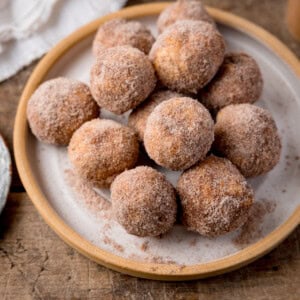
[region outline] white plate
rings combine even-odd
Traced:
[[[56,45],[40,62],[32,74],[22,94],[16,117],[14,133],[14,148],[17,167],[24,186],[36,207],[45,220],[62,239],[86,256],[110,268],[136,276],[162,280],[183,280],[200,278],[218,274],[235,269],[248,263],[268,252],[284,239],[300,223],[299,188],[298,184],[300,172],[298,157],[299,143],[297,136],[299,105],[298,99],[299,89],[300,64],[296,57],[279,41],[261,28],[241,18],[214,8],[208,8],[213,17],[225,25],[219,26],[228,43],[228,50],[244,50],[256,58],[261,67],[265,81],[265,86],[262,99],[257,103],[270,109],[278,125],[283,142],[283,152],[279,165],[269,174],[251,181],[254,188],[257,200],[249,223],[242,229],[217,239],[208,239],[187,231],[179,225],[161,239],[154,238],[142,239],[129,235],[115,222],[109,218],[109,211],[103,211],[108,202],[101,198],[109,197],[108,191],[96,191],[82,184],[79,190],[70,183],[70,167],[66,154],[66,149],[41,144],[31,135],[26,118],[26,108],[28,100],[41,81],[58,76],[67,76],[88,82],[89,70],[93,60],[90,49],[92,39],[91,34],[104,22],[116,17],[133,18],[143,17],[141,21],[148,25],[155,34],[154,23],[156,18],[143,16],[157,16],[169,3],[151,3],[127,8],[99,19],[81,28]],[[172,183],[176,183],[177,173],[166,173]],[[122,122],[126,122],[126,116],[116,117]],[[103,112],[102,116],[111,117],[109,113]],[[244,33],[233,28],[243,28]],[[85,188],[85,198],[81,190]]]
[[[226,26],[218,26],[227,43],[227,50],[240,51],[245,51],[256,59],[261,69],[264,80],[264,89],[261,98],[256,104],[269,109],[276,121],[282,140],[283,147],[280,162],[269,174],[250,180],[251,184],[255,191],[256,205],[254,220],[243,231],[239,230],[227,235],[213,239],[201,237],[200,235],[188,232],[180,225],[176,225],[174,229],[161,239],[153,238],[139,238],[128,234],[115,222],[103,216],[101,212],[94,213],[97,207],[96,196],[89,201],[70,185],[66,174],[70,168],[65,148],[50,146],[40,143],[32,135],[28,144],[31,154],[31,162],[37,180],[48,201],[62,219],[67,224],[85,239],[100,248],[123,257],[145,262],[173,262],[180,265],[190,265],[214,261],[237,252],[267,235],[289,218],[300,203],[300,187],[299,183],[300,171],[300,162],[299,158],[300,148],[299,132],[300,124],[300,109],[298,99],[300,92],[299,82],[288,66],[263,44],[248,35]],[[47,79],[59,76],[64,76],[81,80],[89,83],[89,71],[94,59],[91,53],[91,38],[87,38],[65,54],[55,65],[49,74]],[[156,35],[154,16],[138,19],[149,26]],[[179,173],[164,171],[170,180],[175,184]],[[126,123],[126,116],[113,118]],[[109,197],[108,191],[97,191],[102,195]],[[103,112],[101,117],[112,117],[109,113]]]
[[[0,136],[0,215],[5,205],[7,199],[7,195],[8,195],[11,182],[11,159],[9,151],[1,135]]]

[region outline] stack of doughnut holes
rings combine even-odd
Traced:
[[[43,82],[32,95],[27,105],[27,118],[33,134],[42,142],[59,146],[67,146],[69,159],[77,176],[99,188],[110,188],[113,215],[128,233],[138,236],[160,236],[170,231],[176,222],[183,224],[187,229],[209,237],[219,236],[237,229],[246,222],[254,200],[254,194],[246,178],[262,175],[273,169],[280,159],[281,143],[276,125],[270,113],[266,109],[253,105],[262,95],[263,79],[257,62],[247,53],[225,52],[225,42],[214,21],[199,0],[179,0],[166,8],[160,15],[157,22],[159,34],[156,40],[147,27],[140,22],[115,19],[107,22],[98,29],[93,44],[93,52],[95,59],[90,72],[90,86],[75,79],[59,77]],[[162,173],[150,166],[137,165],[140,149],[144,149],[151,160],[159,167],[182,172],[175,188]],[[117,115],[129,114],[127,126],[109,119],[103,119],[100,115],[102,109]]]

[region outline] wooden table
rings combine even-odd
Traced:
[[[123,275],[100,266],[77,253],[58,238],[40,217],[30,201],[18,177],[15,167],[13,181],[7,205],[0,218],[0,299],[156,299],[290,299],[300,300],[300,228],[294,231],[279,247],[263,258],[237,271],[213,278],[190,282],[173,283],[145,280]],[[300,46],[289,35],[285,26],[284,19],[285,0],[253,0],[242,1],[230,0],[207,0],[206,3],[240,15],[266,28],[282,40],[300,57]],[[12,137],[14,117],[19,98],[25,83],[37,62],[35,62],[10,79],[0,84],[0,131],[6,139],[12,152]],[[128,5],[150,1],[134,1],[129,1]]]

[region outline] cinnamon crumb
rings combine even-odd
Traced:
[[[107,218],[110,215],[111,203],[103,198],[94,190],[92,185],[88,182],[79,177],[72,169],[68,169],[64,171],[66,180],[71,188],[73,189],[87,209],[96,215],[101,212],[108,212]]]
[[[150,262],[154,263],[163,264],[175,264],[176,266],[176,262],[173,260],[166,258],[164,258],[160,256],[151,256],[153,257],[149,257]]]
[[[149,241],[145,241],[145,243],[144,241],[140,247],[140,249],[144,252],[146,252],[148,250],[149,246]]]
[[[108,237],[109,236],[104,236],[103,242],[107,245],[111,245],[114,249],[120,252],[124,252],[124,247]]]
[[[103,230],[107,231],[107,230],[111,229],[111,224],[110,223],[106,223],[103,227]]]
[[[193,238],[189,243],[190,246],[194,247],[195,246],[197,242],[196,238]]]
[[[252,243],[258,239],[262,238],[262,229],[261,225],[263,224],[263,220],[266,215],[273,212],[276,207],[276,203],[277,202],[263,199],[260,201],[254,203],[250,211],[249,216],[247,221],[241,228],[239,235],[233,239],[233,243],[238,246],[243,246]]]

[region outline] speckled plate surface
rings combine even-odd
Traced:
[[[300,173],[300,141],[298,137],[300,108],[299,62],[289,50],[275,38],[257,26],[233,15],[214,9],[208,10],[217,21],[219,29],[224,36],[227,44],[227,50],[244,51],[253,56],[259,63],[265,82],[263,93],[257,104],[270,110],[276,121],[282,139],[283,149],[280,163],[267,175],[249,180],[255,191],[256,201],[248,223],[242,228],[234,232],[218,238],[210,239],[187,231],[180,225],[176,225],[174,229],[162,238],[140,238],[127,234],[110,216],[109,207],[109,192],[105,190],[95,190],[81,183],[73,174],[64,148],[51,146],[40,143],[29,131],[26,119],[26,107],[28,99],[37,86],[44,80],[59,76],[65,76],[89,82],[89,70],[94,58],[91,52],[92,34],[101,23],[115,17],[133,18],[146,24],[156,36],[155,22],[158,14],[167,4],[166,3],[132,7],[96,21],[84,27],[57,45],[40,63],[32,75],[24,91],[17,114],[14,138],[17,165],[24,185],[33,202],[48,224],[70,245],[85,255],[102,264],[116,270],[138,276],[156,279],[178,280],[200,278],[222,273],[246,264],[257,258],[273,248],[281,241],[300,223],[300,187],[299,183]],[[161,169],[175,186],[179,173]],[[115,119],[126,124],[127,116],[116,117],[104,111],[101,116]]]
[[[0,136],[0,215],[5,205],[11,182],[11,159],[9,151],[1,135]]]

